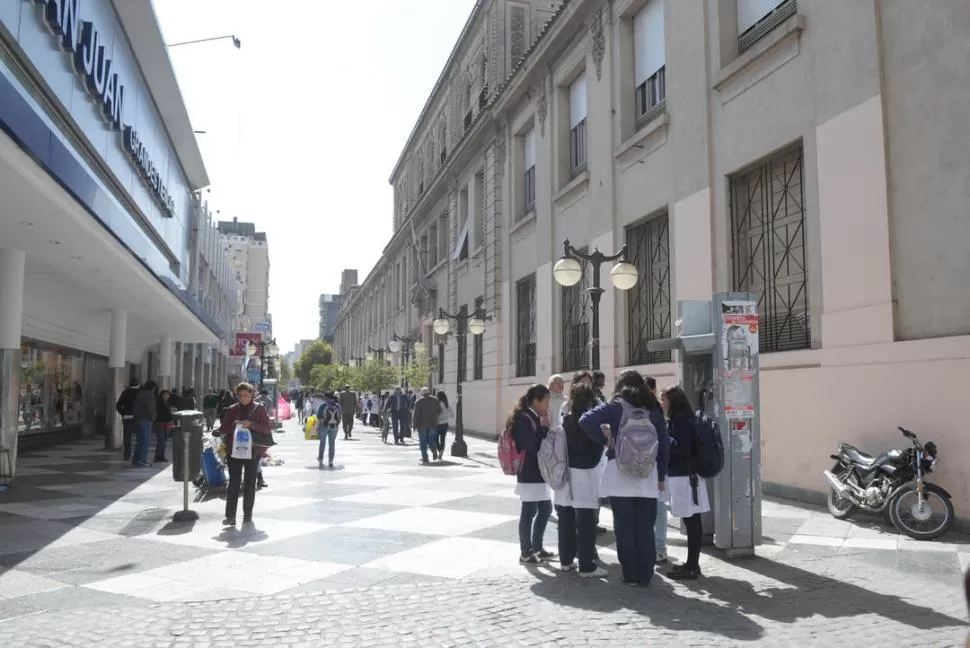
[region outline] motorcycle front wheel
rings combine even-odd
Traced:
[[[827,502],[827,507],[831,515],[837,519],[846,519],[856,511],[857,507],[850,501],[842,497],[836,492],[834,488],[830,488],[828,493]],[[840,464],[836,464],[831,471],[844,481],[849,477],[849,472]]]
[[[937,539],[947,532],[955,520],[955,512],[951,500],[934,491],[925,491],[922,509],[920,507],[915,489],[906,489],[896,494],[889,505],[889,517],[893,525],[899,532],[917,540],[925,541]]]

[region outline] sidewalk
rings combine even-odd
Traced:
[[[253,528],[223,529],[223,500],[217,497],[192,505],[202,517],[195,525],[172,525],[171,514],[181,506],[181,491],[169,468],[133,469],[92,442],[55,447],[23,456],[18,487],[0,495],[0,646],[263,646],[269,644],[375,646],[588,646],[699,645],[830,646],[835,644],[949,646],[960,644],[966,632],[960,569],[970,564],[970,541],[956,534],[939,543],[914,543],[871,520],[840,522],[815,509],[764,502],[765,543],[756,559],[728,563],[712,552],[701,559],[705,577],[687,586],[658,577],[647,591],[620,586],[612,535],[601,536],[601,554],[611,572],[609,580],[589,582],[545,568],[529,571],[517,565],[517,503],[510,480],[494,467],[495,443],[469,438],[469,459],[422,467],[415,442],[405,448],[382,445],[375,430],[358,427],[351,442],[338,439],[335,470],[317,469],[316,442],[306,442],[295,424],[289,422],[275,453],[286,463],[263,469],[270,487],[257,494]],[[684,539],[671,527],[671,555],[679,560],[686,556]],[[546,547],[556,548],[555,525],[549,525]]]

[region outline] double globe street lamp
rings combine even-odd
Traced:
[[[408,388],[408,383],[406,371],[412,348],[416,354],[423,354],[426,348],[420,336],[400,336],[394,333],[388,347],[391,352],[395,354],[401,353],[401,385],[406,392]]]
[[[391,353],[391,349],[387,348],[376,349],[368,345],[368,349],[366,357],[368,361],[376,359],[383,363],[385,354]]]
[[[454,440],[451,449],[451,455],[455,457],[467,457],[467,446],[463,437],[463,422],[462,385],[465,372],[465,359],[460,350],[464,348],[464,342],[468,332],[476,336],[484,334],[486,327],[486,316],[484,310],[480,307],[470,315],[463,310],[456,315],[447,313],[443,309],[439,309],[439,316],[434,320],[432,325],[435,333],[442,336],[449,334],[452,330],[451,320],[455,321],[455,333],[459,351],[456,386],[456,394],[455,415],[456,419]]]
[[[603,263],[618,261],[611,270],[611,279],[615,288],[625,291],[634,288],[638,281],[638,273],[636,267],[627,260],[627,245],[623,246],[619,252],[613,255],[605,255],[596,248],[590,253],[584,253],[573,247],[567,238],[563,244],[564,252],[553,268],[554,281],[565,287],[574,286],[582,280],[584,269],[581,261],[589,263],[592,267],[592,285],[587,291],[590,297],[592,312],[591,336],[589,343],[590,370],[598,370],[600,366],[599,329],[599,308],[601,295],[606,291],[600,285],[600,267]]]

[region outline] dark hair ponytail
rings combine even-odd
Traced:
[[[550,392],[547,386],[540,384],[534,384],[519,398],[509,414],[507,418],[505,427],[510,428],[513,424],[517,416],[523,411],[529,408],[531,404],[549,396]]]
[[[642,375],[634,370],[625,370],[618,378],[613,398],[623,398],[633,406],[652,410],[660,408],[660,404],[654,394],[649,389]]]

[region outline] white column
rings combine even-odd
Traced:
[[[22,318],[26,252],[14,249],[0,249],[0,485],[10,485],[15,477],[18,446],[19,395]]]
[[[110,316],[109,356],[108,360],[110,375],[110,403],[114,403],[126,386],[127,317],[127,312],[123,310],[112,310]],[[106,431],[105,442],[106,449],[115,450],[122,446],[123,436],[123,421],[113,408],[110,411],[111,423]]]
[[[166,335],[161,338],[159,346],[159,371],[158,382],[160,389],[172,389],[174,345],[170,336]]]

